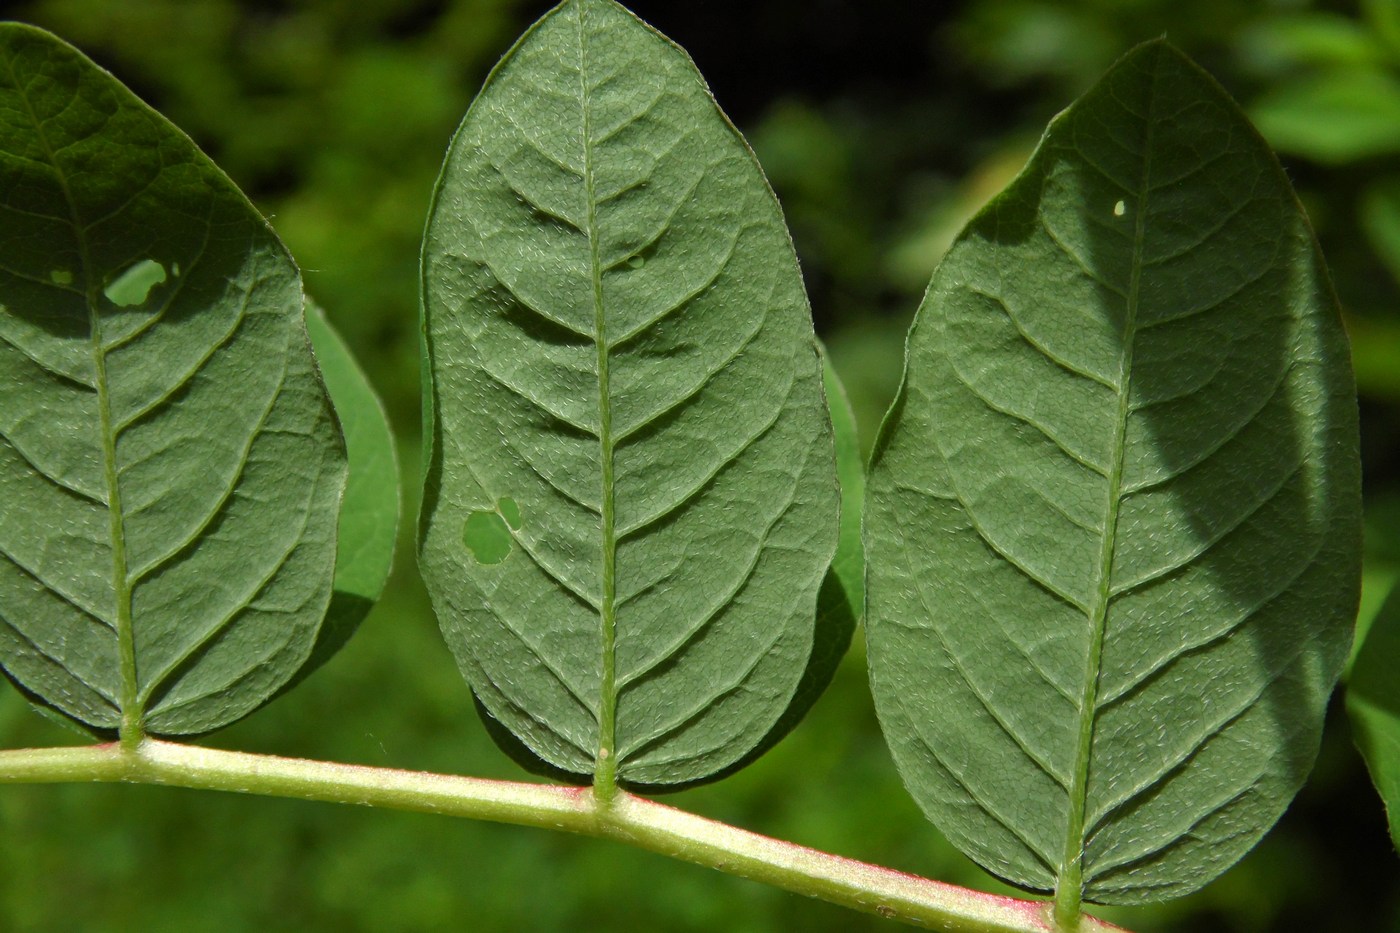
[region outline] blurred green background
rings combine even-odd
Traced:
[[[964,220],[1019,169],[1045,122],[1132,44],[1163,33],[1208,67],[1250,111],[1281,154],[1315,222],[1349,317],[1361,390],[1368,521],[1367,606],[1374,606],[1400,567],[1400,2],[1272,0],[984,0],[940,3],[867,0],[638,0],[632,8],[691,51],[724,107],[753,143],[787,211],[820,330],[849,389],[867,446],[899,378],[903,333],[936,261]],[[210,740],[212,744],[265,752],[503,777],[522,776],[487,739],[443,644],[414,569],[410,539],[418,465],[417,250],[433,180],[452,131],[490,65],[549,3],[505,0],[39,0],[0,4],[0,16],[37,23],[74,42],[182,127],[255,199],[303,266],[306,284],[359,354],[397,426],[408,483],[400,558],[389,594],[343,653],[289,696]],[[0,931],[300,931],[895,930],[896,925],[610,844],[529,830],[400,814],[154,788],[43,786],[0,790]],[[1334,709],[1315,776],[1281,822],[1249,857],[1202,893],[1158,907],[1103,912],[1141,931],[1400,931],[1400,865],[1339,707]],[[905,795],[878,734],[858,643],[809,720],[757,765],[719,785],[671,797],[677,805],[801,843],[980,888],[1000,887],[946,844]],[[0,747],[75,740],[0,690]]]

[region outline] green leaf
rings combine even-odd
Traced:
[[[1345,682],[1365,641],[1369,631],[1396,586],[1397,578],[1400,574],[1396,567],[1372,560],[1368,557],[1363,566],[1362,583],[1351,651],[1341,679]]]
[[[1371,183],[1363,193],[1360,212],[1362,224],[1372,248],[1390,273],[1396,283],[1400,283],[1400,176],[1386,175]]]
[[[1381,68],[1339,68],[1301,76],[1276,87],[1253,105],[1250,113],[1269,142],[1281,151],[1323,163],[1338,164],[1400,152],[1400,79]]]
[[[383,405],[350,351],[317,304],[306,301],[306,323],[319,368],[344,435],[348,461],[348,476],[340,507],[333,594],[312,655],[289,686],[300,682],[343,647],[383,593],[393,564],[400,509],[400,471],[392,433]]]
[[[822,347],[824,384],[834,430],[837,468],[841,484],[842,514],[837,552],[819,590],[812,653],[788,707],[763,739],[746,755],[716,773],[691,781],[669,784],[632,784],[633,789],[651,793],[679,791],[726,777],[751,764],[782,740],[807,714],[828,687],[849,648],[863,605],[863,545],[860,533],[860,519],[864,490],[864,472],[854,418],[838,375]],[[536,775],[571,783],[587,782],[589,775],[567,772],[542,760],[504,727],[474,695],[476,710],[494,741],[518,764]]]
[[[861,519],[865,490],[865,470],[855,416],[843,384],[827,353],[822,349],[824,385],[833,426],[837,468],[841,491],[841,521],[837,552],[832,564],[832,569],[847,597],[853,618],[859,618],[864,612],[864,557],[861,536]]]
[[[0,289],[0,663],[26,693],[92,730],[126,735],[203,733],[237,719],[273,695],[307,661],[333,588],[337,508],[346,473],[343,446],[307,343],[298,271],[263,218],[190,140],[74,49],[38,29],[7,23],[0,27],[0,220],[5,237]]]
[[[1400,678],[1395,675],[1400,662],[1400,590],[1393,589],[1373,621],[1353,665],[1346,693],[1348,710],[1353,728],[1354,739],[1366,762],[1373,781],[1385,804],[1392,840],[1400,847]]]
[[[1400,356],[1400,321],[1391,316],[1369,316],[1353,315],[1346,322],[1353,349],[1352,363],[1360,393],[1374,400],[1393,403],[1400,400],[1400,368],[1394,364]]]
[[[1370,66],[1384,63],[1385,52],[1369,29],[1352,16],[1330,12],[1308,11],[1264,16],[1243,31],[1238,40],[1241,56],[1256,69],[1284,75],[1309,67]]]
[[[1367,23],[1379,40],[1385,44],[1392,55],[1400,55],[1400,7],[1391,0],[1360,0],[1361,11]]]
[[[836,547],[838,508],[832,437],[806,298],[781,212],[750,151],[719,110],[686,54],[610,0],[569,0],[538,21],[494,70],[455,137],[436,191],[424,247],[424,322],[432,407],[419,562],[449,644],[481,705],[540,760],[558,771],[640,786],[683,784],[716,776],[757,747],[791,703],[811,653],[818,590]]]
[[[1325,703],[1348,652],[1361,566],[1357,408],[1340,315],[1309,226],[1278,163],[1224,91],[1178,51],[1160,40],[1137,48],[1051,125],[1027,168],[962,234],[936,273],[910,334],[903,387],[884,425],[867,483],[868,652],[879,717],[906,783],[926,813],[960,848],[989,870],[1029,889],[1056,890],[1060,917],[1076,915],[1082,898],[1112,904],[1156,900],[1199,888],[1246,852],[1284,810],[1315,758]]]

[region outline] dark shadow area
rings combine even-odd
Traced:
[[[1089,773],[1088,884],[1108,897],[1140,872],[1193,889],[1191,862],[1228,866],[1271,826],[1306,778],[1317,754],[1327,697],[1349,649],[1361,565],[1356,400],[1338,308],[1309,227],[1278,162],[1213,80],[1170,47],[1158,42],[1129,55],[1064,124],[1068,146],[1053,155],[1075,165],[1086,266],[1124,299],[1115,326],[1127,358],[1128,408],[1109,605],[1097,694],[1099,712]],[[1052,161],[1045,184],[1060,183]]]

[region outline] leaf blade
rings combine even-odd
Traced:
[[[8,250],[0,280],[0,353],[4,353],[4,503],[0,505],[4,669],[29,693],[92,730],[181,734],[209,731],[250,712],[290,677],[308,652],[330,592],[336,504],[343,481],[343,451],[300,324],[300,276],[273,233],[241,194],[186,137],[74,49],[38,29],[9,23],[0,28],[3,162],[6,224],[24,243]]]
[[[565,2],[534,25],[498,66],[463,121],[440,180],[424,249],[425,325],[435,420],[420,546],[424,571],[446,636],[480,703],[548,765],[572,774],[618,767],[620,779],[639,785],[685,783],[715,775],[755,746],[784,709],[811,649],[816,592],[834,545],[835,484],[818,360],[792,251],[775,201],[745,144],[719,112],[685,54],[612,2]],[[461,543],[469,516],[499,514],[508,499],[522,522],[504,559],[473,561]],[[778,595],[777,547],[790,538],[792,580],[787,595]],[[772,472],[784,460],[792,466],[786,479]]]
[[[1291,800],[1315,754],[1323,704],[1345,657],[1359,571],[1359,494],[1355,402],[1340,319],[1309,230],[1277,163],[1219,86],[1167,45],[1152,42],[1127,55],[1094,89],[1053,122],[1026,171],[966,229],[938,271],[911,333],[904,387],[884,426],[869,480],[866,531],[871,570],[868,633],[876,707],[907,784],[929,816],[982,866],[1029,888],[1057,889],[1071,914],[1086,899],[1125,904],[1198,888],[1246,851]],[[957,710],[970,711],[932,724],[920,710]]]

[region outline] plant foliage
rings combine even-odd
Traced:
[[[494,739],[527,769],[595,788],[592,794],[279,760],[261,790],[542,823],[621,838],[704,862],[728,839],[743,873],[874,910],[849,884],[858,875],[908,907],[1042,928],[1039,905],[956,893],[759,838],[617,793],[677,789],[726,776],[762,755],[803,717],[831,680],[864,607],[877,713],[904,782],[927,815],[973,860],[1017,885],[1054,894],[1057,930],[1077,929],[1083,902],[1138,904],[1196,891],[1250,849],[1286,808],[1314,762],[1327,699],[1348,657],[1360,578],[1360,486],[1356,391],[1339,309],[1308,222],[1274,155],[1223,89],[1164,40],[1137,47],[1050,125],[1025,170],[964,229],[937,270],[909,335],[903,382],[864,475],[851,407],[817,340],[785,218],[756,160],[684,51],[612,0],[565,0],[528,30],[491,73],[454,137],[433,196],[421,253],[425,465],[418,559],[444,634]],[[9,757],[5,781],[85,762],[106,780],[151,777],[216,788],[255,757],[140,740],[213,731],[282,694],[341,648],[385,589],[398,521],[400,475],[384,408],[264,218],[189,139],[76,50],[34,27],[0,23],[0,667],[35,704],[120,745]],[[1400,701],[1391,672],[1400,647],[1400,595],[1382,606],[1353,666],[1347,703],[1399,839]],[[1326,160],[1393,150],[1395,102],[1367,99],[1320,135],[1279,98],[1258,113]],[[1368,194],[1369,224],[1382,243],[1400,212],[1379,187]],[[1294,97],[1358,100],[1324,82]],[[1340,32],[1327,48],[1361,48]]]
[[[885,425],[871,469],[866,520],[871,678],[883,726],[908,787],[932,819],[978,863],[1018,884],[1100,902],[1135,903],[1193,891],[1240,857],[1273,823],[1301,785],[1315,756],[1326,700],[1346,658],[1359,584],[1360,509],[1356,403],[1340,316],[1307,222],[1276,160],[1223,90],[1173,48],[1158,40],[1135,49],[1051,125],[1026,170],[967,227],[939,268],[911,332],[903,388]]]
[[[838,508],[832,436],[805,293],[781,212],[750,150],[719,110],[687,55],[610,0],[568,0],[535,24],[493,71],[454,139],[435,195],[424,246],[424,323],[431,397],[431,445],[422,518],[421,566],[449,645],[485,710],[550,767],[574,775],[606,774],[635,785],[681,784],[715,776],[751,753],[791,703],[812,652],[817,592],[835,550]]]
[[[337,514],[346,468],[342,441],[306,338],[298,270],[262,217],[189,139],[75,50],[39,30],[7,23],[0,30],[0,162],[5,258],[0,277],[0,357],[7,377],[0,384],[0,655],[6,673],[34,699],[96,732],[183,734],[209,731],[245,715],[280,689],[307,662],[333,591]]]

